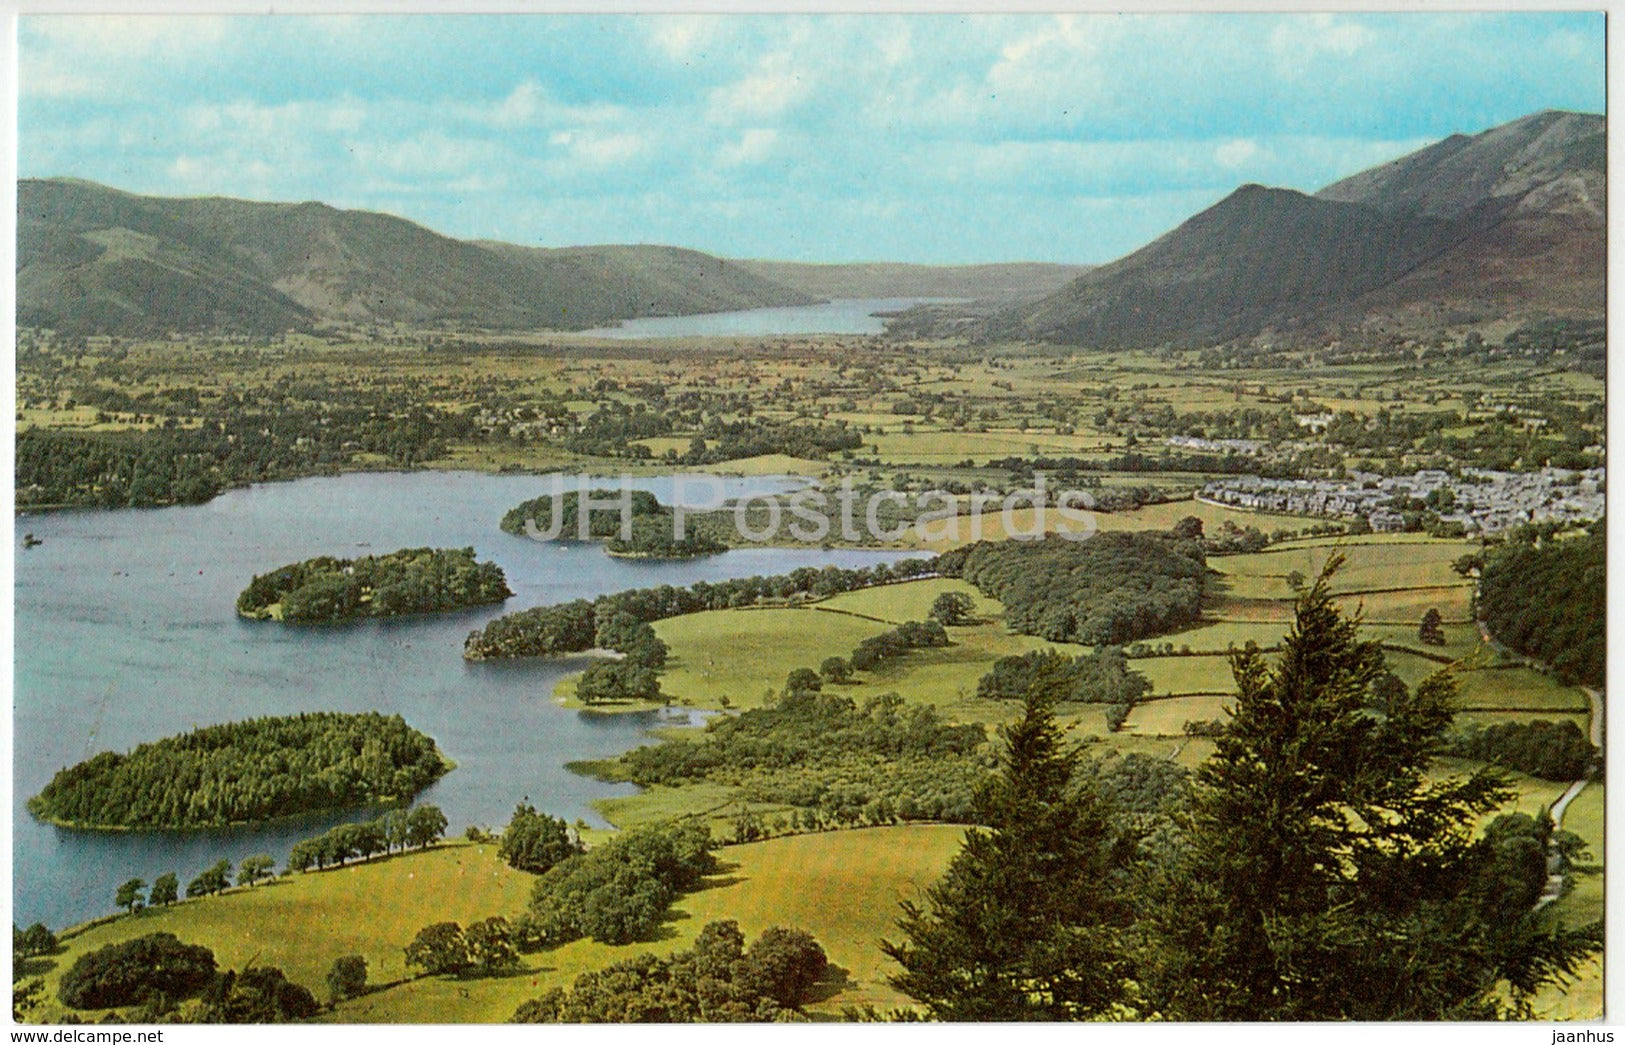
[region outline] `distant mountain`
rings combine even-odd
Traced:
[[[559,301],[581,296],[584,289],[590,287],[598,306],[596,315],[572,317],[585,322],[569,322],[570,327],[596,326],[618,320],[646,316],[669,316],[815,303],[824,299],[766,279],[738,263],[689,249],[651,245],[619,245],[554,248],[535,248],[483,241],[479,245],[521,269]]]
[[[980,324],[981,336],[1030,338],[1104,347],[1205,344],[1260,335],[1322,337],[1373,323],[1406,326],[1547,315],[1601,316],[1605,293],[1606,228],[1605,119],[1591,114],[1542,112],[1470,137],[1457,135],[1410,155],[1338,182],[1315,195],[1248,185],[1145,247],[1115,262],[1092,270],[1041,301],[1004,310]]]
[[[896,263],[819,264],[739,259],[735,264],[748,271],[782,285],[819,298],[869,298],[936,297],[1013,302],[1043,298],[1088,270],[1091,266],[1038,263],[1013,263],[943,266]]]
[[[549,250],[458,241],[392,215],[336,209],[320,203],[282,204],[219,198],[174,199],[138,196],[81,180],[23,180],[18,187],[18,324],[95,332],[139,333],[212,328],[268,333],[333,321],[458,325],[503,329],[584,328],[628,318],[813,303],[814,297],[770,282],[719,258],[663,246],[586,247]]]

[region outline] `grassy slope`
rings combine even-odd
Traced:
[[[785,838],[720,850],[723,870],[704,890],[680,899],[662,940],[617,948],[585,941],[527,957],[519,974],[491,979],[422,978],[401,982],[346,1003],[332,1015],[345,1022],[492,1022],[505,1020],[522,1001],[593,968],[645,951],[665,952],[686,947],[707,921],[735,918],[749,937],[774,924],[802,926],[813,932],[850,981],[820,1004],[832,1013],[849,1004],[897,1005],[906,1001],[883,984],[886,962],[876,942],[893,929],[897,900],[914,897],[937,877],[955,850],[963,829],[944,825],[912,825]],[[522,910],[533,879],[498,862],[492,845],[455,844],[335,872],[305,875],[100,925],[70,940],[45,976],[51,1003],[43,1019],[61,1017],[54,999],[57,979],[77,956],[102,945],[161,930],[212,948],[224,967],[242,968],[246,962],[277,966],[325,1000],[324,975],[335,957],[356,952],[368,958],[370,983],[385,984],[403,977],[402,947],[425,924],[445,919],[465,923],[494,913],[515,914]]]
[[[247,963],[276,966],[325,1000],[325,975],[335,957],[357,953],[367,958],[371,983],[389,982],[405,976],[402,948],[424,925],[449,919],[464,924],[495,914],[513,915],[524,909],[532,878],[505,866],[495,858],[495,846],[455,842],[425,852],[396,856],[331,871],[276,879],[272,883],[114,920],[73,937],[45,975],[47,993],[54,1005],[57,980],[79,955],[111,943],[154,932],[171,932],[186,941],[210,946],[223,968],[241,968]]]

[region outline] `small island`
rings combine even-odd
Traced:
[[[72,828],[148,830],[206,828],[255,823],[294,815],[334,811],[411,798],[453,768],[429,736],[411,728],[398,714],[317,712],[215,725],[136,747],[126,755],[107,751],[61,771],[28,804],[29,813],[44,821]]]
[[[302,623],[332,623],[364,618],[381,618],[441,612],[500,602],[513,594],[499,565],[476,562],[472,547],[457,549],[412,548],[384,555],[347,559],[318,557],[255,576],[237,599],[238,614],[252,619]]]
[[[592,490],[587,495],[593,505],[588,512],[585,539],[603,541],[606,553],[619,558],[682,559],[714,555],[728,550],[729,545],[715,535],[716,519],[710,512],[687,517],[683,538],[676,537],[674,511],[647,491],[629,491],[630,536],[622,538],[621,490]],[[581,492],[572,491],[530,499],[505,513],[500,525],[503,532],[540,539],[583,540],[580,524]],[[553,520],[556,506],[559,519]]]

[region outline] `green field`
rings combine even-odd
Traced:
[[[1291,592],[1284,582],[1289,573],[1297,572],[1312,581],[1335,553],[1342,553],[1347,560],[1331,582],[1334,593],[1403,587],[1456,586],[1470,584],[1450,567],[1461,556],[1479,550],[1473,542],[1436,540],[1370,541],[1366,536],[1311,546],[1294,542],[1261,552],[1217,557],[1210,562],[1214,569],[1228,577],[1236,595],[1246,597],[1290,598]],[[1269,591],[1254,591],[1246,586],[1253,581]],[[1267,581],[1280,582],[1273,585],[1261,585]]]
[[[1464,672],[1461,677],[1459,705],[1462,709],[1517,709],[1535,711],[1564,711],[1589,712],[1589,703],[1579,688],[1564,686],[1553,677],[1528,668],[1507,668]]]
[[[335,957],[361,953],[369,963],[369,983],[399,981],[406,973],[402,949],[424,925],[449,919],[464,924],[495,914],[514,915],[524,909],[532,878],[496,860],[495,846],[453,842],[419,853],[384,858],[325,872],[276,879],[251,889],[236,889],[217,897],[148,910],[95,927],[68,940],[65,952],[49,959],[53,967],[45,972],[46,992],[54,1007],[56,981],[78,956],[103,945],[154,932],[171,932],[185,941],[210,946],[223,968],[242,968],[247,963],[280,966],[289,978],[308,987],[325,1000],[325,975]]]
[[[837,595],[816,603],[818,609],[851,613],[878,618],[895,624],[913,620],[924,620],[929,616],[933,602],[944,593],[954,592],[966,594],[974,600],[978,617],[988,619],[1001,617],[1004,609],[998,601],[984,596],[973,586],[961,580],[950,578],[932,578],[878,586]]]
[[[421,927],[439,920],[471,921],[496,913],[512,916],[523,910],[533,878],[500,864],[491,845],[449,844],[431,850],[335,871],[306,875],[114,920],[73,937],[44,973],[49,1001],[39,1016],[54,1021],[63,1014],[54,999],[57,979],[76,957],[95,948],[151,932],[169,932],[212,949],[224,968],[275,965],[325,1000],[325,974],[335,957],[358,952],[367,958],[373,992],[343,1004],[327,1017],[344,1022],[501,1022],[521,1003],[553,985],[567,985],[577,974],[644,951],[664,953],[687,947],[706,922],[732,918],[752,937],[770,925],[801,926],[816,935],[844,977],[834,981],[818,1008],[834,1014],[847,1004],[891,1006],[907,1002],[883,983],[887,965],[877,941],[894,929],[898,900],[914,897],[940,874],[957,847],[963,828],[941,825],[912,825],[789,837],[719,850],[723,870],[700,891],[679,899],[661,940],[623,947],[581,941],[525,957],[520,972],[491,979],[436,977],[404,980],[403,947]]]
[[[735,707],[758,707],[769,693],[781,689],[788,673],[799,666],[816,668],[827,656],[846,656],[863,639],[890,629],[888,624],[849,615],[806,608],[777,608],[756,610],[720,610],[671,618],[654,623],[656,634],[670,646],[671,655],[661,677],[661,687],[671,700],[700,707],[719,707],[724,696]]]
[[[1167,530],[1184,517],[1197,516],[1210,530],[1229,520],[1242,527],[1251,526],[1269,532],[1278,529],[1298,530],[1324,521],[1304,517],[1251,512],[1185,499],[1181,499],[1126,511],[1090,513],[1088,523],[1069,524],[1053,507],[1046,511],[1046,528],[1052,532],[1063,528],[1086,533],[1091,527],[1096,531]],[[968,517],[961,517],[956,535],[949,539],[921,542],[913,529],[899,543],[905,547],[924,547],[940,551],[979,539],[998,540],[1008,536],[1002,511],[990,510],[982,514],[980,533],[975,532]],[[1011,522],[1018,533],[1035,533],[1035,514],[1032,508],[1016,508],[1011,511]]]
[[[1126,728],[1143,735],[1170,736],[1182,736],[1185,723],[1193,721],[1224,720],[1225,709],[1234,703],[1231,698],[1219,696],[1187,696],[1143,702],[1135,707],[1126,722]]]
[[[1145,675],[1151,682],[1153,695],[1231,693],[1235,691],[1234,680],[1227,655],[1222,654],[1141,658],[1131,660],[1131,666]]]
[[[852,682],[830,688],[859,702],[894,691],[910,701],[931,704],[962,721],[996,722],[1008,719],[1012,709],[975,699],[976,685],[997,658],[1051,646],[1040,639],[1007,633],[1000,619],[1002,607],[956,579],[928,579],[847,593],[801,608],[711,611],[658,621],[653,627],[670,648],[668,664],[661,676],[662,689],[673,701],[715,708],[724,694],[732,707],[755,707],[782,688],[787,674],[798,667],[817,669],[828,656],[847,657],[860,641],[904,621],[925,619],[935,598],[945,591],[964,591],[975,595],[982,618],[976,625],[949,629],[953,646],[916,650],[855,676]]]
[[[849,985],[817,1008],[837,1013],[843,1006],[873,1004],[883,1009],[906,1004],[908,1000],[884,983],[884,975],[894,967],[877,949],[880,938],[896,936],[897,901],[917,898],[938,878],[957,849],[964,829],[954,825],[908,825],[795,836],[725,849],[720,853],[725,863],[734,865],[721,876],[722,885],[685,897],[678,905],[698,925],[721,918],[735,918],[749,937],[775,923],[806,927],[823,944],[833,964],[844,968]]]

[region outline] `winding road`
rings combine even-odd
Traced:
[[[1603,744],[1604,716],[1603,692],[1596,688],[1582,685],[1578,687],[1584,692],[1590,705],[1589,726],[1589,737],[1591,744],[1600,750]],[[1584,789],[1590,781],[1590,777],[1583,777],[1570,783],[1558,800],[1550,808],[1549,813],[1555,830],[1562,827],[1563,819],[1569,805]],[[1564,884],[1564,876],[1558,869],[1558,858],[1554,847],[1549,862],[1550,871],[1546,885],[1534,908],[1538,910],[1561,897]],[[1520,658],[1533,666],[1536,662],[1509,649],[1495,639],[1482,619],[1475,622],[1483,641],[1499,653]]]

